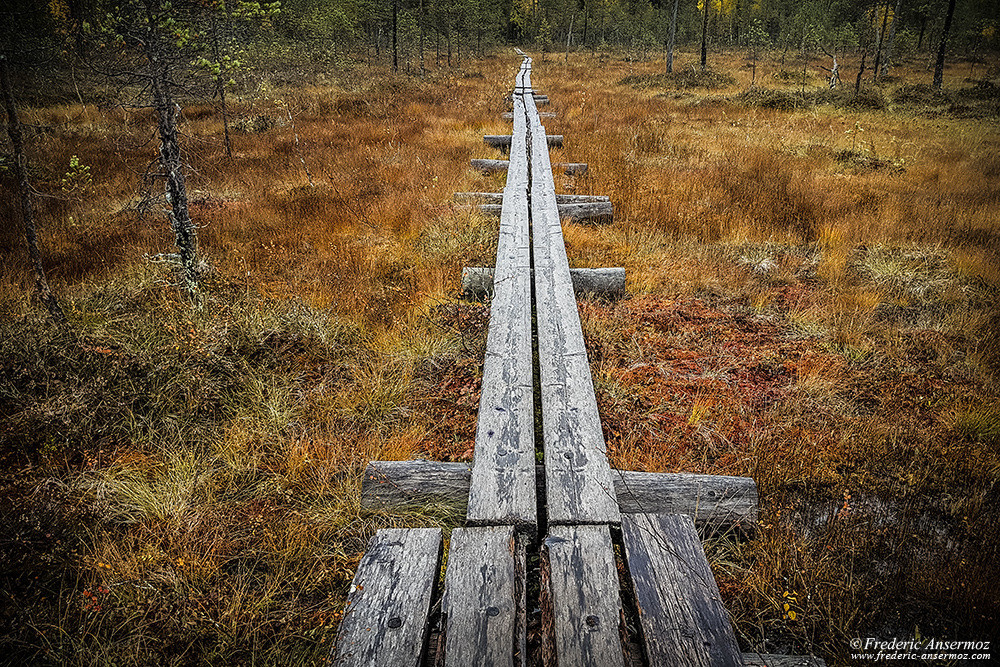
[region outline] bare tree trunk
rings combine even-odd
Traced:
[[[944,25],[938,52],[933,81],[933,87],[937,90],[941,90],[943,86],[943,75],[946,47],[956,4],[956,0],[949,0],[949,4]]]
[[[854,96],[855,97],[859,96],[861,82],[865,68],[867,53],[868,49],[868,45],[866,44],[863,49],[858,73],[857,75]]]
[[[888,21],[888,17],[890,6],[888,0],[886,0],[882,23],[881,27],[879,31],[876,51],[875,64],[873,68],[873,82],[876,82],[879,74],[882,54],[882,48]]]
[[[0,53],[0,81],[7,118],[7,128],[13,151],[14,172],[18,185],[18,192],[22,217],[23,229],[34,274],[36,293],[52,317],[59,322],[66,322],[65,315],[51,291],[44,270],[38,245],[31,189],[27,176],[26,164],[21,127],[9,78],[9,71],[6,55]]]
[[[888,69],[891,63],[892,51],[897,28],[899,21],[899,14],[901,10],[902,0],[897,0],[894,11],[884,55],[881,65],[880,75],[884,76],[888,73]]]
[[[397,37],[398,31],[398,0],[393,0],[392,5],[392,35],[393,57],[393,72],[397,73],[399,69],[398,56],[398,41]]]
[[[701,47],[701,70],[704,71],[707,67],[707,36],[709,0],[702,0],[704,7],[703,25]]]
[[[678,10],[679,0],[674,0],[673,10],[670,28],[670,34],[666,66],[666,72],[670,74],[673,70],[673,60],[676,32],[676,27]]]
[[[177,136],[177,107],[173,100],[166,77],[162,71],[155,70],[151,80],[153,102],[157,113],[160,144],[160,163],[165,180],[166,197],[170,208],[167,214],[175,235],[175,241],[179,252],[185,290],[193,299],[197,297],[199,276],[197,250],[197,232],[189,213],[185,179]],[[156,56],[150,56],[154,69],[158,66]]]
[[[232,155],[231,142],[229,128],[227,103],[225,89],[225,84],[223,76],[222,61],[220,57],[220,50],[217,19],[213,13],[211,22],[211,26],[213,41],[213,55],[217,65],[221,68],[216,77],[216,91],[219,95],[221,104],[224,128],[224,143],[227,157],[231,159]]]
[[[426,75],[425,58],[424,48],[425,44],[425,22],[423,0],[420,0],[419,7],[419,38],[420,42],[419,49],[420,73],[422,78]]]

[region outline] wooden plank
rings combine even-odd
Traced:
[[[570,269],[573,288],[578,298],[592,297],[608,299],[617,299],[624,295],[627,277],[626,270],[620,267],[611,267],[607,268],[586,268]],[[477,299],[491,296],[493,292],[494,270],[489,267],[463,267],[461,278],[462,296],[468,299]]]
[[[555,112],[539,112],[539,116],[543,118],[555,118],[558,114]],[[513,118],[513,114],[510,112],[505,112],[501,114],[502,118],[508,120]]]
[[[481,392],[467,520],[472,525],[515,524],[533,533],[536,525],[537,503],[536,499],[531,305],[530,250],[528,208],[527,130],[523,101],[515,95],[514,108],[513,142],[502,206],[492,301]]]
[[[476,201],[488,204],[498,204],[502,203],[502,193],[480,192],[455,192],[452,198],[458,201]],[[557,204],[610,202],[609,196],[595,195],[556,194]]]
[[[484,135],[483,140],[486,145],[506,151],[509,151],[512,143],[512,135]],[[563,147],[563,135],[548,135],[546,139],[549,147]]]
[[[516,534],[512,525],[455,529],[451,536],[443,606],[445,617],[445,640],[444,667],[524,667],[526,660],[525,590],[526,554],[524,538]]]
[[[548,519],[551,524],[618,523],[620,517],[599,416],[562,234],[545,134],[533,104],[530,100],[527,105],[532,161],[531,167],[532,181],[531,207],[537,330],[545,460]]]
[[[588,172],[588,164],[584,163],[556,163],[554,166],[562,171],[566,176],[583,175]]]
[[[745,653],[742,656],[745,667],[826,667],[826,662],[816,656],[797,656],[770,654]]]
[[[509,164],[508,160],[470,159],[470,165],[484,174],[500,173],[508,170]]]
[[[718,667],[743,665],[742,657],[727,613],[694,525],[689,517],[681,515],[634,514],[623,517],[622,530],[628,568],[632,579],[642,632],[650,667]]]
[[[579,224],[604,225],[613,223],[614,210],[611,202],[604,201],[600,202],[581,202],[559,203],[557,198],[558,212],[560,219]],[[494,203],[479,204],[479,211],[486,215],[499,216],[502,205]]]
[[[543,634],[543,664],[553,664],[562,667],[615,667],[624,665],[620,628],[622,611],[614,553],[609,528],[605,526],[553,526],[542,546]]]
[[[430,611],[440,570],[443,543],[441,529],[382,529],[372,538],[355,575],[330,661],[331,665],[367,667],[384,666],[404,667],[421,665],[426,648]]]
[[[685,514],[691,517],[699,531],[706,534],[737,532],[741,535],[752,533],[755,528],[758,515],[758,495],[755,483],[751,478],[679,473],[653,473],[613,470],[612,475],[620,512],[630,514],[641,513]],[[413,461],[372,461],[366,468],[362,483],[361,504],[364,509],[389,509],[414,504],[425,506],[437,503],[453,507],[458,511],[465,511],[471,479],[471,469],[469,464],[417,460]],[[544,475],[544,468],[536,466],[536,480],[540,484]]]

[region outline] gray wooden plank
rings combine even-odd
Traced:
[[[502,204],[502,193],[482,192],[455,192],[452,197],[457,201],[477,201],[490,204]],[[610,202],[609,196],[593,195],[556,194],[556,199],[558,204],[576,203],[587,203]]]
[[[543,663],[567,667],[613,667],[625,665],[620,629],[622,612],[614,553],[609,528],[605,526],[553,526],[542,547],[542,594],[548,596],[543,602]]]
[[[525,592],[524,580],[526,564],[525,542],[510,525],[457,529],[452,532],[450,543],[443,607],[446,619],[444,667],[523,667],[526,661]]]
[[[330,661],[331,665],[369,667],[384,666],[403,667],[418,667],[423,661],[429,626],[429,615],[440,569],[443,542],[441,529],[382,529],[372,538],[355,575]]]
[[[528,120],[528,132],[531,144],[531,211],[539,366],[545,458],[548,522],[556,524],[619,523],[620,517],[593,388],[561,227],[545,133],[530,95],[525,97]]]
[[[751,478],[681,473],[653,473],[613,470],[612,475],[621,513],[648,513],[685,514],[691,517],[699,530],[708,533],[753,532],[758,516],[758,496],[755,483]],[[361,505],[367,509],[385,509],[411,504],[426,505],[440,503],[465,511],[471,479],[469,464],[416,460],[412,461],[372,461],[366,468],[362,484]],[[540,484],[544,474],[544,469],[536,465],[536,482]]]
[[[531,307],[530,250],[528,208],[527,130],[523,100],[515,95],[512,151],[504,189],[488,331],[467,520],[472,525],[516,524],[533,531],[536,524],[537,503],[536,499]]]
[[[742,657],[727,613],[721,601],[719,590],[704,553],[700,540],[690,517],[682,515],[635,514],[623,516],[622,532],[628,566],[632,579],[644,642],[651,667],[723,667],[743,665]]]

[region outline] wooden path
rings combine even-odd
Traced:
[[[777,657],[742,654],[705,555],[696,525],[704,531],[748,531],[756,521],[757,495],[752,480],[700,475],[661,475],[611,470],[609,465],[562,232],[560,203],[555,192],[549,146],[563,143],[545,132],[536,106],[542,98],[531,87],[531,59],[526,57],[517,75],[513,94],[512,135],[486,138],[488,144],[509,152],[506,185],[500,199],[498,251],[492,273],[490,318],[473,463],[371,462],[363,488],[364,503],[385,507],[411,502],[461,502],[467,508],[466,525],[451,532],[446,571],[441,579],[443,536],[439,529],[385,529],[377,532],[358,568],[331,659],[332,665],[440,665],[460,667],[534,665],[611,667],[628,665],[707,666],[790,664]]]

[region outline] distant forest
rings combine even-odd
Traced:
[[[702,44],[709,50],[741,48],[823,53],[891,52],[902,57],[920,52],[937,53],[946,34],[948,55],[974,59],[996,47],[1000,0],[707,0],[636,0],[291,0],[255,2],[211,0],[8,0],[2,48],[11,62],[24,58],[26,45],[35,62],[88,57],[116,44],[126,46],[148,22],[176,33],[178,46],[201,47],[194,61],[208,68],[224,69],[253,44],[255,55],[267,55],[259,46],[308,45],[323,64],[344,64],[358,59],[412,71],[461,63],[463,56],[480,55],[502,44],[528,45],[544,50],[624,48],[646,57],[676,45]],[[39,48],[47,55],[38,59]]]

